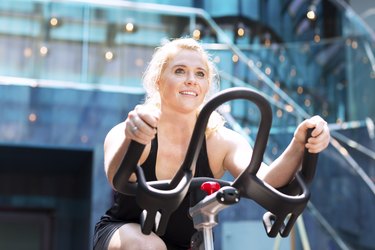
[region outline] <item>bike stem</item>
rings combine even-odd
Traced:
[[[204,250],[213,250],[214,248],[212,229],[218,224],[218,213],[231,205],[236,204],[240,201],[240,195],[237,189],[230,186],[226,186],[221,188],[217,191],[207,196],[194,206],[189,209],[189,212],[193,220],[194,226],[198,231],[202,231],[204,236]]]

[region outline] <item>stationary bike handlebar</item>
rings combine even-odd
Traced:
[[[261,180],[256,175],[262,162],[272,122],[272,113],[271,108],[267,100],[257,92],[244,88],[232,88],[220,92],[207,102],[199,114],[184,161],[173,179],[169,181],[159,181],[147,182],[142,168],[138,165],[138,161],[143,151],[145,146],[135,141],[131,142],[122,162],[113,179],[113,184],[118,192],[128,195],[136,196],[136,200],[139,206],[147,212],[146,218],[142,228],[142,233],[149,234],[155,227],[155,217],[159,211],[161,217],[155,232],[159,235],[164,234],[170,216],[180,205],[193,181],[193,174],[205,134],[205,130],[211,113],[223,103],[237,99],[244,99],[255,103],[260,111],[261,117],[250,164],[232,184],[225,181],[225,185],[230,185],[239,190],[241,197],[252,199],[269,211],[264,217],[264,223],[267,233],[271,237],[275,237],[278,232],[283,236],[287,236],[297,217],[301,214],[307,203],[310,195],[307,185],[304,180],[311,180],[314,174],[316,160],[313,160],[314,164],[303,165],[302,170],[298,173],[292,183],[281,190],[277,190]],[[129,178],[135,172],[137,177],[137,182],[130,182]],[[292,215],[285,227],[283,223],[290,213]],[[304,159],[314,157],[306,153]],[[198,182],[203,179],[194,179]],[[303,161],[308,163],[308,159]]]

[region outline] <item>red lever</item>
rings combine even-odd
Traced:
[[[208,195],[209,195],[219,190],[220,188],[220,184],[217,182],[211,181],[206,182],[202,183],[201,188],[201,190],[205,191],[207,194]]]

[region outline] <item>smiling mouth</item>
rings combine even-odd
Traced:
[[[195,97],[199,95],[195,92],[191,91],[182,91],[178,93],[182,94],[180,95],[194,96]]]

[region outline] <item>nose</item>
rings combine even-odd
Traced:
[[[191,85],[195,85],[197,84],[196,79],[196,78],[193,72],[189,73],[188,73],[185,80],[185,83]]]

